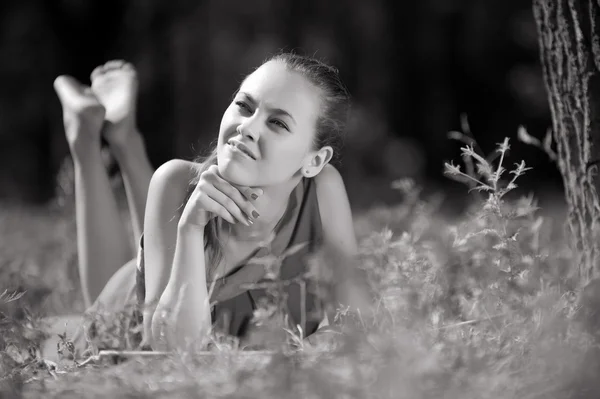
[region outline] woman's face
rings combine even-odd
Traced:
[[[283,62],[268,61],[245,79],[229,107],[225,111],[221,122],[217,149],[219,172],[223,178],[235,184],[249,186],[269,186],[289,181],[311,158],[316,122],[319,115],[320,99],[318,89],[298,73],[288,71]]]

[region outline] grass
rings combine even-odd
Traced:
[[[578,302],[582,290],[575,275],[559,215],[538,210],[534,198],[514,196],[519,176],[528,171],[524,162],[506,170],[505,157],[510,145],[506,139],[490,157],[485,157],[469,145],[463,148],[463,168],[449,163],[446,168],[449,176],[466,183],[473,192],[473,202],[467,213],[457,220],[448,220],[438,215],[439,198],[422,198],[419,188],[409,180],[394,182],[394,187],[403,192],[405,201],[397,206],[373,209],[355,218],[360,244],[360,265],[373,298],[373,312],[368,316],[340,306],[335,323],[341,333],[327,331],[310,343],[293,332],[284,333],[286,343],[272,351],[242,352],[225,339],[216,340],[207,352],[188,351],[154,356],[104,356],[82,366],[66,359],[56,364],[43,360],[36,347],[45,334],[42,316],[83,311],[77,282],[73,212],[68,206],[39,209],[5,208],[0,213],[1,244],[0,253],[0,392],[7,397],[234,397],[443,398],[600,398],[598,342]],[[112,327],[104,328],[105,339],[129,350]]]

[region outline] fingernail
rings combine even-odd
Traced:
[[[258,198],[257,194],[253,193],[251,196],[252,199],[255,200]]]
[[[260,216],[258,212],[256,211],[252,211],[252,215],[254,218],[258,218]]]
[[[253,225],[254,223],[254,221],[252,219],[248,218],[247,217],[248,226]]]

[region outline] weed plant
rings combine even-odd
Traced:
[[[7,396],[20,397],[126,397],[400,398],[528,398],[600,398],[597,339],[582,320],[578,299],[581,292],[571,262],[572,255],[562,235],[562,223],[557,216],[541,214],[532,196],[516,197],[518,179],[529,169],[524,162],[505,165],[510,145],[508,138],[487,158],[467,137],[455,132],[453,137],[464,141],[461,164],[447,163],[444,170],[448,176],[466,184],[474,197],[465,214],[457,222],[444,219],[438,214],[439,197],[423,198],[419,187],[411,180],[396,181],[392,185],[404,194],[405,201],[394,207],[374,209],[356,217],[356,228],[360,241],[359,266],[372,298],[372,311],[363,313],[339,303],[331,326],[306,340],[301,330],[281,323],[283,298],[276,282],[269,289],[274,299],[257,310],[257,320],[270,325],[272,334],[264,334],[269,351],[243,352],[235,340],[214,334],[206,351],[192,350],[168,354],[84,362],[84,358],[51,363],[41,356],[38,345],[46,335],[42,317],[53,313],[81,311],[74,267],[74,229],[67,213],[4,209],[2,228],[0,307],[0,387]],[[90,356],[102,349],[137,349],[128,338],[126,315],[96,316],[95,339]],[[275,277],[279,260],[274,259],[270,269]],[[60,342],[68,349],[69,336],[63,335]],[[31,255],[30,248],[44,249]]]

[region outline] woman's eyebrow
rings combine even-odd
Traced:
[[[285,110],[278,108],[268,108],[269,111],[276,114],[280,114],[288,116],[295,124],[296,122],[294,118],[290,113]],[[239,94],[240,94],[246,97],[246,98],[252,105],[256,105],[256,100],[249,94],[245,92],[240,91]]]

